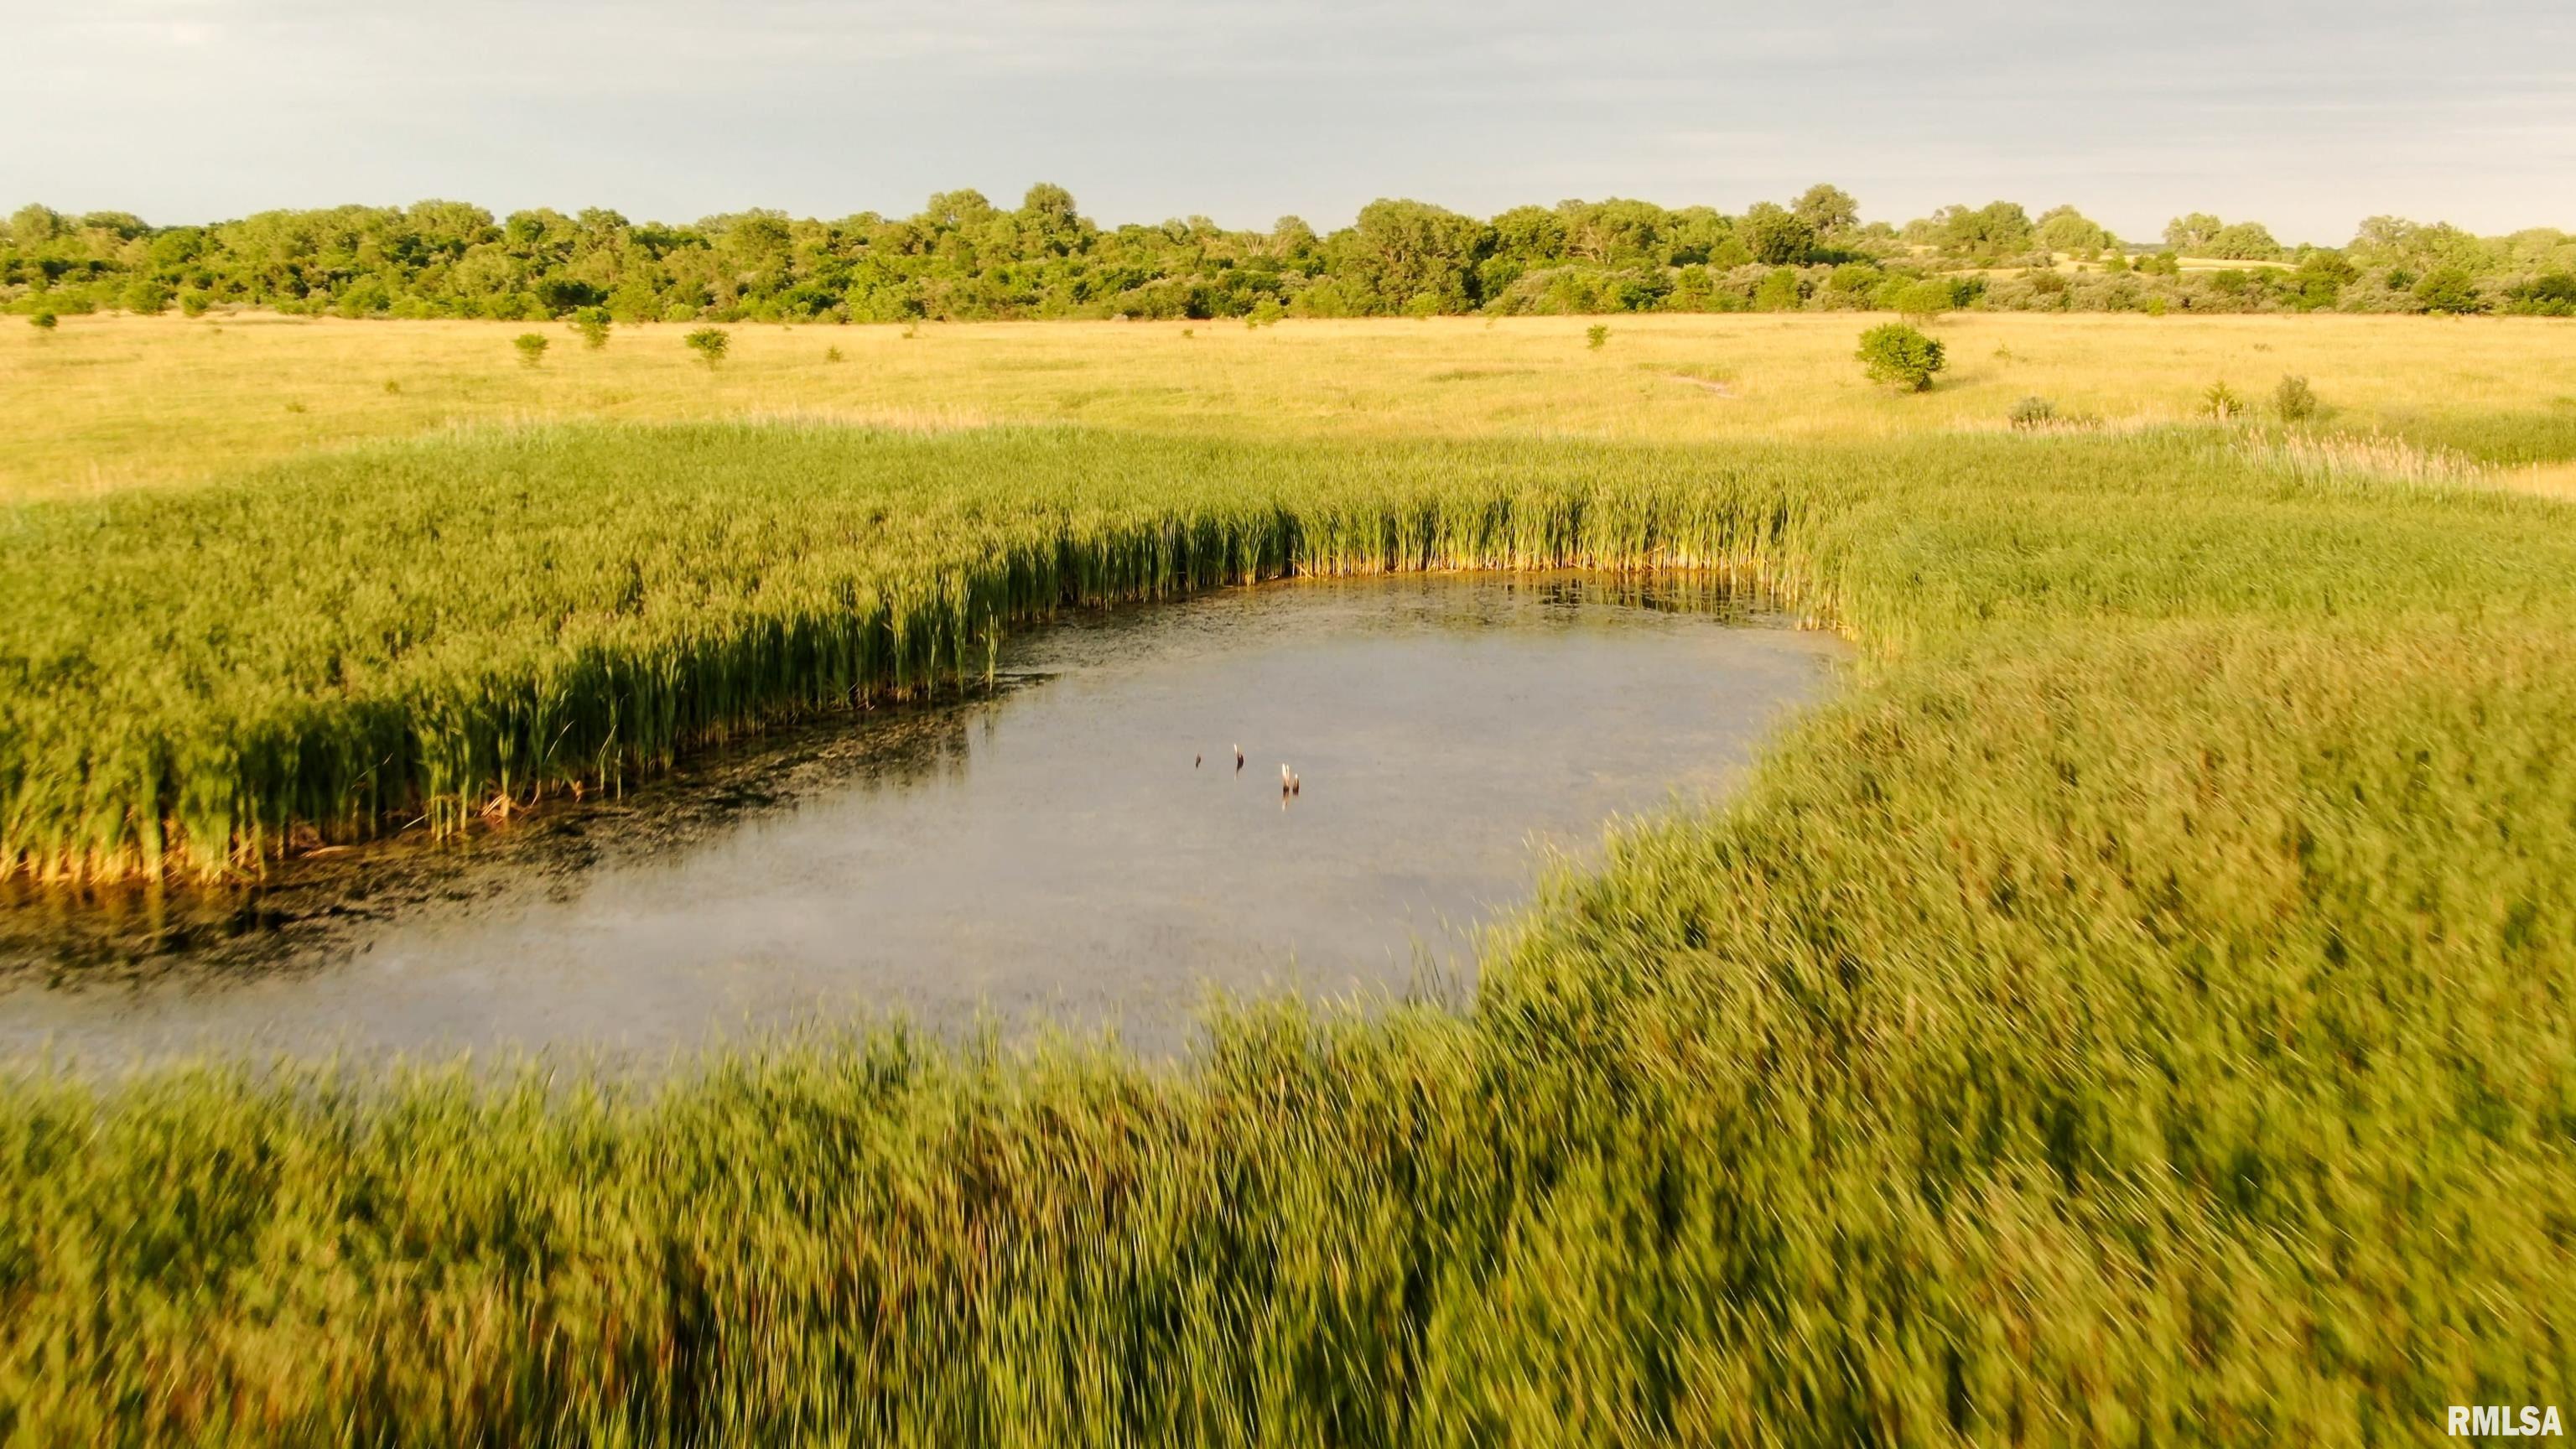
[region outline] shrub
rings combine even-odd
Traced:
[[[2554,271],[2512,288],[2508,310],[2534,315],[2567,316],[2576,315],[2576,274]]]
[[[603,350],[608,343],[612,326],[611,315],[603,306],[586,306],[573,311],[568,324],[581,338],[589,350]]]
[[[2052,400],[2043,396],[2031,395],[2023,398],[2014,404],[2009,413],[2009,420],[2012,427],[2025,430],[2037,428],[2054,420],[2056,416],[2056,407]]]
[[[730,334],[721,328],[707,327],[691,331],[684,338],[685,345],[697,352],[709,368],[714,368],[725,358],[730,344]],[[908,326],[904,335],[913,336],[912,329]]]
[[[2284,375],[2276,386],[2273,396],[2274,411],[2285,422],[2301,422],[2314,417],[2319,410],[2320,404],[2304,376]]]
[[[1835,266],[1828,276],[1826,286],[1829,291],[1866,297],[1884,278],[1884,274],[1868,262],[1847,262]]]
[[[209,294],[201,290],[192,289],[181,294],[177,302],[184,317],[193,319],[202,316],[209,308],[211,299]]]
[[[41,332],[50,332],[57,328],[58,320],[55,313],[49,309],[39,309],[29,315],[30,324]]]
[[[844,355],[836,345],[827,348],[825,359],[828,363],[837,363],[844,360]]]
[[[168,286],[158,280],[148,278],[135,281],[124,290],[120,301],[127,311],[140,315],[159,315],[165,312],[171,301],[172,293]]]
[[[1900,385],[1912,392],[1930,390],[1934,375],[1946,366],[1942,344],[1906,323],[1889,323],[1862,333],[1857,355],[1871,381]]]
[[[1949,282],[1936,279],[1926,279],[1906,286],[1895,295],[1895,309],[1910,318],[1927,322],[1952,309],[1956,303],[1955,291]]]
[[[1793,267],[1781,266],[1765,276],[1755,290],[1753,300],[1754,310],[1769,312],[1798,310],[1805,297],[1799,274]]]
[[[2222,380],[2212,384],[2203,394],[2198,409],[2200,415],[2222,423],[2228,422],[2247,411],[2245,401]]]
[[[1609,336],[1609,329],[1606,324],[1595,323],[1586,329],[1587,349],[1597,351],[1605,346]]]
[[[549,345],[548,339],[538,333],[522,333],[512,341],[524,365],[532,368],[539,365]]]

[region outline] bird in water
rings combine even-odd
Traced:
[[[1301,778],[1283,762],[1281,766],[1281,781],[1283,797],[1300,794]]]
[[[1194,770],[1203,766],[1203,755],[1194,755]]]
[[[1244,769],[1246,761],[1239,743],[1234,745],[1235,770],[1239,773]]]

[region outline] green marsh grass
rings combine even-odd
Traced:
[[[2361,1444],[2433,1440],[2451,1402],[2565,1403],[2576,1374],[2576,859],[2576,534],[2562,505],[2495,491],[2348,488],[2281,471],[2215,433],[1936,437],[1836,447],[1224,443],[1029,431],[912,438],[775,426],[477,434],[302,462],[239,484],[15,511],[6,545],[10,850],[35,869],[250,859],[303,821],[337,829],[652,764],[697,736],[873,688],[972,678],[994,624],[1274,571],[1555,564],[1729,568],[1861,641],[1849,689],[1795,725],[1730,805],[1635,828],[1493,941],[1471,1006],[1359,1014],[1277,1001],[1221,1012],[1189,1062],[1148,1067],[1107,1046],[1006,1055],[885,1034],[746,1045],[655,1089],[560,1077],[201,1067],[95,1084],[34,1067],[0,1087],[0,1434],[25,1442]]]

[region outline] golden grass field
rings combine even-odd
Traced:
[[[488,322],[349,321],[260,315],[66,317],[55,334],[0,327],[0,498],[64,497],[187,479],[322,447],[475,423],[569,419],[659,421],[788,415],[931,428],[1025,421],[1255,436],[1530,436],[1667,441],[1994,429],[2026,394],[2119,426],[2185,419],[2213,381],[2259,402],[2285,373],[2308,378],[2337,428],[2368,429],[2430,418],[2576,409],[2576,350],[2564,325],[2540,319],[1953,315],[1932,327],[1949,348],[1949,368],[1933,393],[1909,397],[1866,383],[1851,356],[1857,333],[1883,317],[1835,314],[1283,322],[1257,331],[1236,322],[923,324],[919,327],[733,325],[732,356],[712,373],[681,343],[685,325],[623,327],[596,353],[562,326]],[[2576,492],[2576,465],[2521,469],[2510,482]],[[541,367],[520,364],[511,339],[533,329],[553,340]],[[1606,319],[1608,345],[1587,349],[1585,329]]]

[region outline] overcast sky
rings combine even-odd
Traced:
[[[455,198],[493,207],[609,205],[640,219],[680,220],[762,204],[809,215],[915,211],[931,191],[972,186],[1008,206],[1037,179],[1069,186],[1086,213],[1111,224],[1193,214],[1259,227],[1288,212],[1328,229],[1380,195],[1409,195],[1482,215],[1512,204],[1620,195],[1733,209],[1828,179],[1857,194],[1867,217],[1900,221],[1951,201],[2072,202],[2123,235],[2150,236],[2183,209],[2265,221],[2285,240],[2344,241],[2359,218],[2382,211],[2489,231],[2576,223],[2576,0],[2169,0],[1813,6],[1709,0],[1321,0],[910,0],[0,0],[0,28],[17,56],[0,85],[0,204],[133,210],[156,222],[210,220],[270,207]]]

